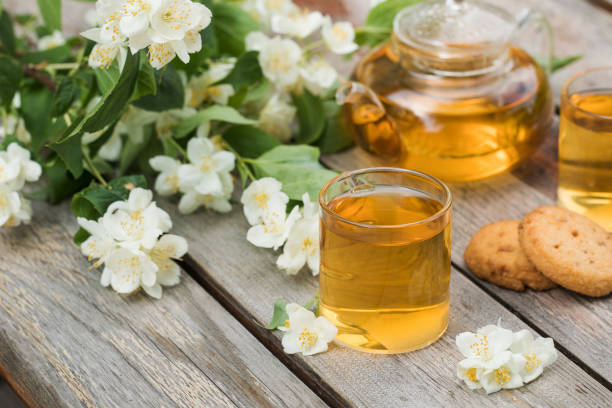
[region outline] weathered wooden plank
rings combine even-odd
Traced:
[[[4,408],[24,408],[25,406],[15,393],[10,387],[7,383],[0,379],[0,405]]]
[[[71,242],[71,234],[77,226],[66,205],[51,207],[37,203],[34,208],[34,219],[32,225],[0,230],[0,373],[29,405],[39,407],[74,406],[184,406],[246,407],[263,406],[325,406],[323,402],[285,367],[190,277],[184,274],[180,285],[165,291],[162,300],[153,300],[141,294],[128,297],[120,296],[99,284],[99,272],[88,270],[88,263]]]
[[[544,377],[519,390],[486,396],[482,393],[470,391],[455,378],[455,365],[460,356],[454,345],[454,336],[462,331],[472,330],[501,318],[507,326],[517,329],[525,327],[523,323],[460,273],[453,271],[451,281],[451,312],[449,329],[439,342],[423,350],[399,355],[372,355],[337,346],[332,347],[329,352],[312,357],[286,356],[294,362],[295,370],[311,369],[344,398],[356,406],[415,407],[481,406],[486,407],[514,406],[520,404],[527,406],[574,406],[580,404],[604,407],[612,394],[563,355],[555,365]],[[191,241],[190,256],[199,264],[191,269],[193,273],[198,273],[206,285],[222,293],[226,306],[236,313],[246,313],[240,320],[247,320],[252,317],[263,323],[270,319],[274,300],[278,298],[305,303],[315,292],[319,282],[305,270],[296,276],[287,276],[275,268],[276,252],[251,246],[245,239],[248,224],[237,205],[230,214],[200,213],[175,218],[175,230]],[[271,348],[282,349],[279,338],[269,340]],[[171,213],[176,211],[171,205],[164,205]],[[559,391],[560,383],[565,391]]]

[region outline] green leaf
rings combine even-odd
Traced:
[[[274,307],[273,316],[271,321],[265,328],[270,330],[274,330],[281,326],[285,326],[289,318],[286,309],[287,302],[281,299],[275,300]]]
[[[0,17],[0,43],[4,49],[8,54],[13,54],[15,49],[15,37],[13,29],[13,25],[10,17],[6,11],[2,10]]]
[[[73,176],[75,178],[79,178],[83,173],[83,154],[81,146],[81,133],[80,133],[70,138],[66,141],[59,143],[53,143],[49,146],[57,153]]]
[[[268,151],[256,159],[248,161],[252,166],[258,178],[267,177],[274,177],[282,183],[282,190],[288,195],[290,199],[301,200],[303,195],[306,191],[312,200],[316,200],[323,185],[330,179],[334,177],[339,173],[324,168],[318,161],[319,155],[319,149],[315,147],[306,145],[280,145]]]
[[[60,63],[64,62],[70,58],[71,56],[70,48],[66,45],[59,46],[44,50],[27,52],[23,57],[22,60],[25,63],[34,64],[38,64],[43,62],[52,63]]]
[[[8,57],[6,56],[0,56],[0,104],[6,107],[10,107],[14,96],[20,85],[21,80],[23,77],[23,71],[20,65]]]
[[[119,168],[120,174],[124,174],[127,170],[138,158],[141,153],[148,144],[153,132],[151,125],[144,128],[142,141],[136,143],[132,141],[132,138],[128,137],[123,147],[121,152],[120,163]]]
[[[73,238],[73,242],[78,246],[79,246],[88,239],[91,234],[82,228],[79,228],[77,232],[75,234]]]
[[[61,0],[37,0],[40,12],[40,13],[46,26],[51,32],[56,30],[61,31],[62,29],[61,8],[62,8]]]
[[[223,139],[242,157],[249,158],[255,158],[270,150],[275,147],[280,145],[280,142],[275,138],[266,132],[258,128],[247,125],[239,125],[230,127],[223,135]]]
[[[360,45],[368,44],[370,47],[374,47],[388,39],[392,31],[393,20],[398,12],[405,8],[421,1],[422,0],[386,0],[371,9],[367,17],[364,25],[358,29],[358,33],[356,37],[356,42]]]
[[[353,144],[353,139],[347,128],[346,118],[342,107],[332,100],[328,100],[323,102],[326,114],[326,126],[322,136],[317,143],[322,154],[328,154],[335,153],[348,147]]]
[[[174,128],[174,134],[176,138],[181,138],[186,136],[202,124],[208,121],[215,120],[236,124],[256,124],[257,121],[245,118],[236,110],[228,106],[217,105],[213,105],[200,111],[196,114],[190,117],[185,119]]]
[[[51,203],[57,203],[66,198],[72,195],[86,186],[91,181],[91,177],[88,173],[84,173],[80,178],[75,179],[67,169],[64,162],[57,156],[55,156],[44,165],[45,168],[44,173],[48,177],[49,181],[47,194],[48,198]]]
[[[139,54],[133,55],[129,51],[121,75],[111,91],[103,97],[100,101],[77,125],[72,127],[65,137],[59,143],[64,143],[71,138],[84,131],[89,132],[94,132],[103,129],[104,127],[113,123],[120,117],[128,103],[129,99],[133,92],[138,74],[139,58]]]
[[[118,62],[115,60],[108,68],[104,69],[100,68],[94,69],[94,73],[96,78],[97,85],[100,91],[105,95],[109,93],[113,88],[116,84],[119,79],[120,75],[118,66]]]
[[[54,94],[51,105],[51,116],[55,117],[62,115],[68,111],[73,102],[80,98],[81,90],[77,83],[73,78],[67,76],[63,77]]]
[[[226,83],[230,84],[237,90],[244,86],[249,86],[257,83],[261,80],[263,76],[258,60],[258,51],[249,51],[239,57],[231,72],[223,79],[218,83]]]
[[[212,3],[211,8],[213,16],[212,23],[218,43],[218,48],[225,53],[235,56],[239,56],[245,52],[245,37],[249,32],[259,30],[259,26],[252,16],[239,7],[225,3]]]
[[[319,290],[317,289],[314,296],[303,306],[306,309],[311,311],[316,314],[318,314],[319,298]]]
[[[300,127],[300,130],[295,139],[297,143],[308,144],[315,142],[320,138],[325,126],[325,112],[322,100],[305,89],[300,95],[292,95],[293,102],[297,110],[297,114]]]
[[[155,71],[155,80],[157,84],[157,92],[153,95],[146,95],[131,103],[140,108],[147,110],[160,112],[172,109],[178,109],[183,107],[184,103],[184,88],[180,78],[177,72],[172,65],[168,65],[165,69]]]
[[[554,72],[578,60],[582,58],[582,55],[573,55],[575,56],[563,57],[553,57],[552,62],[551,72]]]
[[[88,219],[96,219],[102,216],[106,211],[109,205],[116,201],[121,201],[126,200],[129,196],[130,190],[136,187],[147,188],[146,179],[141,175],[130,175],[111,180],[106,186],[101,185],[97,183],[93,183],[73,197],[71,205],[72,211],[76,217],[84,217]]]
[[[21,104],[20,111],[24,120],[25,126],[27,130],[31,135],[32,141],[32,148],[35,152],[48,141],[52,131],[51,108],[53,97],[52,92],[47,88],[41,85],[23,88],[20,93],[21,99]]]
[[[145,58],[141,57],[140,60],[141,64],[140,69],[138,74],[135,88],[134,93],[132,96],[132,100],[137,100],[137,99],[147,95],[155,95],[157,91],[157,82],[155,74],[155,71]]]

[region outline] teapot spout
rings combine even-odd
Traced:
[[[346,82],[346,83],[339,87],[336,93],[336,101],[339,105],[350,104],[353,106],[351,120],[356,124],[361,125],[378,121],[385,116],[386,112],[383,104],[373,91],[368,87],[358,82]]]
[[[395,121],[387,113],[383,104],[373,90],[360,82],[347,82],[338,88],[336,95],[336,102],[340,105],[345,105],[345,112],[353,135],[359,145],[372,153],[385,157],[393,157],[398,155],[401,149],[400,136]]]

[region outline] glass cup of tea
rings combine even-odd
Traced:
[[[344,173],[329,181],[320,192],[321,218],[320,314],[335,324],[338,329],[336,340],[350,347],[366,352],[387,354],[404,352],[422,348],[436,341],[444,332],[448,324],[451,239],[451,194],[449,188],[439,180],[425,174],[410,170],[395,168],[368,168]]]
[[[612,231],[612,66],[587,70],[572,77],[563,87],[561,97],[561,116],[559,138],[559,170],[558,201],[561,206],[587,216],[607,229]]]

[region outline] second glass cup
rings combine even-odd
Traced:
[[[559,140],[559,175],[558,198],[560,205],[589,217],[612,232],[612,66],[588,70],[577,74],[568,81],[563,88],[561,96],[561,116]]]
[[[320,313],[338,327],[338,341],[359,350],[376,353],[398,353],[421,348],[439,339],[448,325],[451,236],[451,195],[448,187],[437,179],[415,171],[392,168],[371,168],[341,174],[327,183],[322,190],[319,198],[322,209],[321,229]]]

